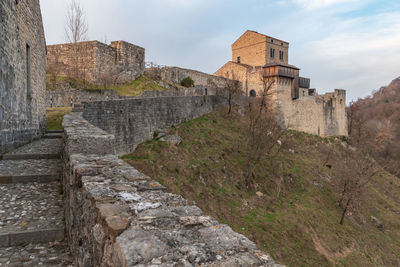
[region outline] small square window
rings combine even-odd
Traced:
[[[271,43],[274,43],[274,41],[275,40],[271,39]]]
[[[283,46],[283,42],[281,42],[281,46]]]

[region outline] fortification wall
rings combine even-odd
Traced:
[[[39,0],[34,0],[30,1],[26,0],[17,1],[11,0],[1,0],[0,5],[0,100],[0,154],[15,147],[26,143],[39,136],[43,133],[46,121],[45,114],[45,41],[40,8]]]
[[[226,87],[227,79],[220,77],[193,70],[180,68],[176,67],[166,67],[161,69],[161,80],[171,81],[178,84],[186,77],[191,77],[193,80],[195,85],[205,86],[205,87],[209,86]]]
[[[63,75],[80,78],[96,84],[101,84],[106,81],[108,82],[126,83],[134,80],[144,73],[144,69],[145,49],[122,41],[113,42],[109,45],[96,41],[90,41],[88,42],[82,42],[74,44],[65,44],[51,45],[47,46],[47,57],[48,73],[53,73],[57,75]]]
[[[46,107],[63,107],[72,106],[75,104],[80,104],[84,102],[97,101],[103,101],[115,99],[119,99],[126,98],[118,95],[116,91],[112,90],[95,90],[73,89],[67,90],[57,90],[47,91],[46,100]]]
[[[258,249],[255,244],[242,235],[235,232],[228,226],[217,222],[214,218],[204,215],[200,209],[179,196],[166,192],[166,188],[113,155],[114,136],[92,125],[82,118],[81,113],[72,113],[65,116],[63,121],[64,133],[63,139],[64,149],[62,158],[63,166],[63,186],[65,197],[67,237],[76,266],[214,266],[266,266],[277,267],[282,265],[275,264],[271,257]]]
[[[186,121],[190,120],[208,113],[212,112],[214,108],[222,103],[219,97],[215,96],[189,96],[185,97],[173,97],[151,98],[104,101],[89,102],[84,103],[84,108],[83,117],[92,124],[115,136],[116,143],[115,145],[118,154],[126,154],[134,151],[137,145],[152,138],[155,131]]]

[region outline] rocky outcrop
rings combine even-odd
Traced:
[[[218,223],[214,218],[204,215],[198,207],[179,196],[167,192],[165,187],[138,171],[115,156],[109,146],[114,142],[108,133],[87,124],[79,113],[72,113],[64,118],[63,182],[65,195],[67,236],[77,266],[230,266],[277,266],[270,256],[259,250],[254,243],[242,235],[235,232],[228,226]],[[87,135],[89,131],[93,133],[90,139]]]

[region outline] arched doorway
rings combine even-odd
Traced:
[[[256,91],[252,89],[251,91],[250,89],[250,97],[256,97]]]

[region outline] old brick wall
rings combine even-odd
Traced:
[[[117,154],[126,154],[134,151],[137,145],[152,138],[155,131],[193,119],[213,111],[215,106],[219,105],[221,100],[216,96],[188,96],[186,97],[169,97],[117,100],[90,102],[84,103],[84,109],[83,116],[87,121],[109,133],[115,135]]]
[[[45,40],[41,14],[39,0],[22,0],[18,1],[10,0],[1,0],[0,5],[0,100],[0,154],[15,147],[30,141],[34,138],[40,136],[45,128],[45,70],[46,66],[45,57]]]
[[[54,72],[58,75],[65,75],[80,78],[96,84],[102,84],[106,78],[108,83],[112,82],[121,83],[126,83],[134,80],[144,73],[145,49],[126,42],[120,41],[113,42],[109,45],[96,41],[91,41],[87,42],[82,42],[74,44],[60,44],[47,46],[47,57],[48,73]]]

